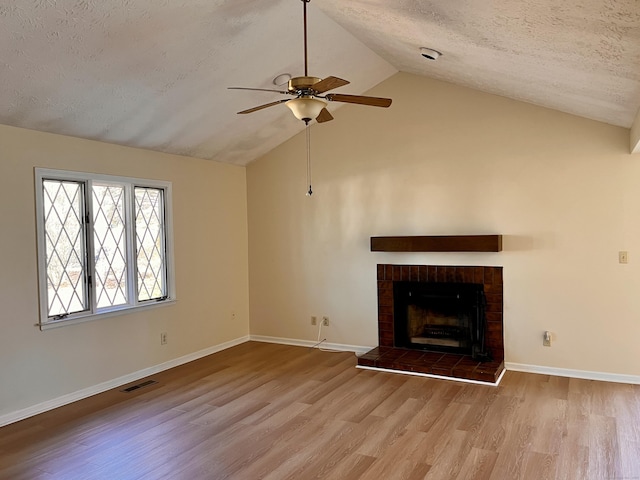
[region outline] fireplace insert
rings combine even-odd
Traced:
[[[394,282],[394,347],[470,355],[479,361],[490,360],[490,353],[485,346],[485,331],[486,327],[485,310],[486,303],[483,284],[469,283],[449,283],[405,282]]]

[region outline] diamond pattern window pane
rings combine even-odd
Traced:
[[[98,308],[122,305],[128,303],[127,286],[127,274],[124,187],[120,186],[94,184],[92,191],[93,195],[95,272],[96,302]]]
[[[45,251],[48,317],[74,313],[87,310],[88,306],[87,292],[85,287],[86,269],[86,262],[83,219],[84,215],[84,205],[83,184],[78,182],[50,180],[43,180],[43,192],[45,243]]]
[[[164,227],[164,198],[162,189],[135,187],[136,245],[137,276],[138,290],[138,300],[142,301],[154,299],[166,296],[166,269]]]

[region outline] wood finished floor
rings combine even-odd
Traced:
[[[250,342],[151,377],[160,383],[129,393],[113,390],[0,429],[0,479],[145,479],[280,479],[386,479],[507,479],[640,479],[640,386],[507,372],[499,388],[357,369],[354,354],[323,352],[306,348]]]

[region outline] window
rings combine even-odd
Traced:
[[[103,315],[175,299],[172,262],[171,233],[171,184],[166,182],[42,169],[36,169],[36,197],[40,299],[40,326],[44,328],[83,321]]]

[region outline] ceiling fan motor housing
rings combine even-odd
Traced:
[[[299,92],[301,90],[310,89],[315,84],[321,81],[321,78],[316,77],[304,76],[299,77],[295,77],[290,79],[288,83],[288,91],[295,93]]]

